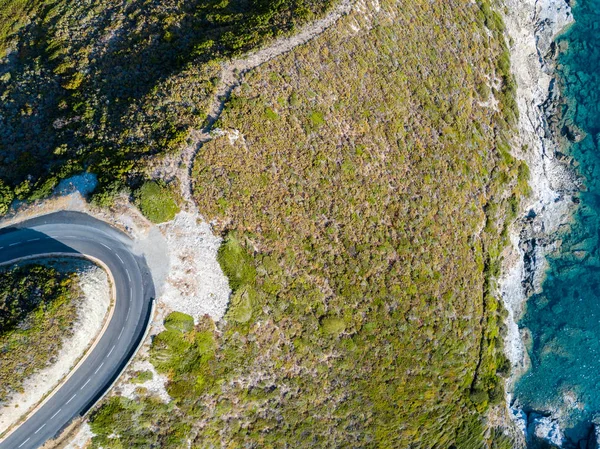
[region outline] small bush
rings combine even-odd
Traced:
[[[189,315],[179,312],[172,312],[165,318],[164,324],[167,330],[178,331],[182,333],[188,332],[192,330],[194,326],[194,319]]]
[[[256,292],[251,286],[246,286],[237,291],[232,297],[227,315],[227,319],[240,323],[248,322],[252,318],[253,312],[253,305],[255,302]]]
[[[153,379],[153,373],[149,370],[145,370],[143,371],[139,371],[132,377],[131,382],[135,384],[141,384]]]
[[[311,124],[315,127],[318,127],[325,124],[326,122],[324,116],[321,112],[317,111],[312,111],[309,116]]]
[[[337,317],[329,316],[321,319],[321,328],[324,333],[327,334],[336,336],[344,332],[346,327],[343,319]]]
[[[15,196],[12,190],[1,181],[0,182],[0,216],[6,214]]]
[[[218,255],[218,260],[225,274],[228,278],[231,287],[234,292],[241,287],[245,285],[252,285],[255,283],[256,273],[252,258],[242,246],[235,233],[229,233],[219,250]]]
[[[170,189],[164,183],[156,181],[146,181],[135,193],[135,198],[136,204],[140,209],[144,216],[154,223],[161,223],[172,220],[180,210],[176,202]]]

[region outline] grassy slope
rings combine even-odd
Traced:
[[[216,333],[206,321],[195,330],[168,330],[153,342],[154,363],[171,379],[168,389],[177,408],[157,407],[150,397],[137,403],[115,397],[92,418],[96,446],[117,447],[160,441],[160,447],[185,447],[181,432],[192,437],[192,447],[412,447],[469,448],[508,445],[481,418],[491,403],[502,401],[502,387],[496,374],[507,369],[499,335],[501,311],[493,293],[500,249],[506,236],[505,222],[514,214],[519,195],[526,190],[526,168],[509,157],[506,137],[515,118],[514,93],[500,21],[487,4],[451,0],[442,2],[382,0],[377,13],[373,3],[362,4],[368,13],[355,12],[316,40],[252,72],[234,93],[217,127],[240,130],[239,139],[219,136],[201,148],[195,167],[195,196],[201,211],[228,236],[219,258],[235,292],[227,319]],[[489,77],[501,77],[504,86],[493,94],[500,100],[499,111],[481,104],[490,98]]]
[[[0,405],[10,393],[21,389],[23,381],[33,373],[46,365],[59,351],[65,338],[72,334],[72,326],[77,316],[76,288],[72,277],[63,275],[51,268],[35,265],[28,265],[23,267],[0,272]]]
[[[86,0],[82,1],[52,0],[43,1],[0,0],[6,9],[31,17],[31,22],[16,34],[11,33],[13,16],[0,15],[0,50],[7,33],[16,44],[9,58],[0,61],[0,181],[10,186],[20,199],[36,199],[48,195],[59,180],[87,168],[99,175],[100,192],[113,193],[125,184],[136,185],[144,173],[144,169],[151,157],[176,152],[181,148],[190,128],[201,128],[219,73],[217,62],[222,58],[254,47],[265,40],[290,31],[297,25],[325,12],[332,0],[296,0],[292,2],[273,0],[170,0],[156,1]],[[12,197],[0,188],[0,205],[4,196]]]

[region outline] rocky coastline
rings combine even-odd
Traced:
[[[526,347],[532,341],[526,330],[519,329],[517,323],[523,313],[527,299],[533,294],[540,292],[547,266],[546,257],[561,248],[561,233],[568,230],[573,210],[579,202],[578,197],[582,184],[573,161],[563,150],[568,143],[583,138],[578,130],[564,123],[561,114],[563,102],[557,80],[554,76],[556,59],[560,51],[554,39],[573,22],[569,0],[505,0],[505,21],[510,47],[513,72],[518,86],[517,99],[520,113],[519,130],[513,145],[515,156],[525,160],[530,168],[530,185],[533,193],[526,201],[522,217],[512,226],[510,246],[505,250],[503,272],[499,287],[508,315],[505,342],[506,353],[512,364],[512,377],[506,381],[507,404],[512,420],[511,426],[517,428],[517,444],[522,447],[536,439],[560,447],[564,441],[560,425],[560,409],[550,416],[524,412],[514,400],[512,393],[516,381],[528,369],[529,363]]]

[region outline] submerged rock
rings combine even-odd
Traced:
[[[584,132],[579,128],[572,123],[566,123],[563,127],[562,133],[569,141],[573,143],[577,143],[583,140],[586,136],[585,132]]]
[[[564,440],[564,436],[557,421],[555,419],[535,413],[528,414],[527,435],[528,447],[537,448],[561,447]]]

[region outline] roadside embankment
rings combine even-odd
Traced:
[[[73,334],[62,344],[62,348],[50,364],[34,374],[25,381],[21,392],[14,394],[0,411],[0,434],[22,419],[22,415],[26,413],[58,385],[87,350],[103,327],[106,315],[110,305],[111,298],[107,272],[91,262],[83,259],[35,259],[36,263],[49,264],[57,270],[69,273],[73,272],[77,273],[77,278],[82,297],[79,301],[78,307],[77,320],[73,325]]]

